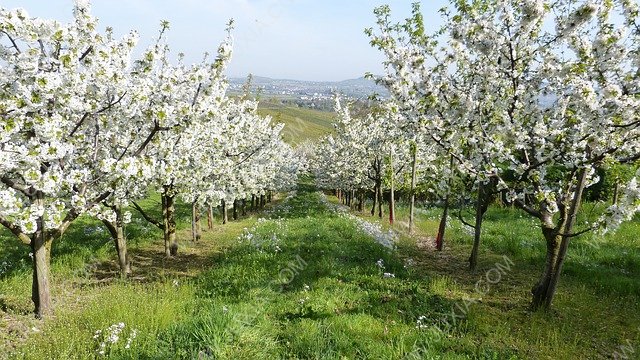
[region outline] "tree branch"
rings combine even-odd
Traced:
[[[164,230],[164,224],[154,219],[150,216],[134,201],[131,202],[134,208],[142,215],[145,220],[159,228],[159,229]]]
[[[5,34],[9,39],[11,42],[13,46],[20,55],[21,51],[18,46],[16,42],[10,34],[3,30],[0,30],[0,32]]]
[[[89,46],[86,51],[82,54],[78,60],[79,61],[81,61],[85,59],[93,50],[93,46]]]
[[[0,181],[8,187],[13,189],[22,193],[26,196],[30,198],[32,197],[32,192],[30,189],[23,185],[16,183],[16,181],[11,179],[7,177],[1,177]]]
[[[527,205],[519,199],[515,199],[514,203],[521,209],[528,213],[530,215],[540,219],[543,215],[538,211],[534,209]]]
[[[105,219],[101,220],[113,238],[116,239],[118,235],[117,234],[117,230],[113,224],[107,220]]]
[[[105,112],[109,110],[115,105],[119,104],[124,98],[127,94],[126,90],[116,101],[111,102],[106,106],[96,112],[96,114],[99,114]]]
[[[19,227],[6,219],[0,216],[0,224],[2,225],[12,232],[20,241],[26,245],[30,245],[31,244],[31,240],[29,236],[23,233]]]
[[[199,84],[193,99],[192,102],[192,107],[195,107],[197,99],[200,93],[202,87],[202,83],[199,83]]]
[[[85,113],[82,117],[76,124],[68,136],[69,137],[73,136],[75,133],[89,116],[90,115],[89,113]]]
[[[241,165],[245,162],[247,161],[254,155],[264,147],[264,145],[263,143],[260,147],[256,148],[253,152],[248,155],[243,159],[239,162],[235,164],[236,167]]]
[[[571,238],[579,236],[592,231],[596,228],[593,227],[589,227],[589,228],[583,230],[576,233],[568,234],[559,233],[560,236],[567,238]]]
[[[51,234],[50,234],[53,238],[57,238],[63,235],[73,221],[74,221],[82,214],[74,209],[71,209],[67,214],[58,228],[53,230]],[[101,194],[85,205],[85,208],[89,209],[96,205],[101,203],[113,193],[110,190]]]
[[[153,139],[153,138],[157,132],[161,131],[161,127],[160,129],[158,122],[154,126],[154,127],[145,140],[136,151],[134,154],[134,157],[138,157],[144,150]]]
[[[465,225],[472,228],[475,228],[475,226],[470,224],[471,223],[466,222],[462,214],[462,209],[461,207],[458,211],[457,215],[459,220]]]

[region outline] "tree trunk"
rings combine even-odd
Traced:
[[[196,222],[195,217],[196,219],[197,206],[195,201],[193,202],[192,203],[192,217],[191,221],[192,229],[191,227],[192,237],[192,241],[196,242]]]
[[[564,232],[561,237],[562,239],[557,257],[554,271],[549,284],[544,305],[545,308],[550,308],[557,290],[557,287],[564,263],[573,230],[577,219],[577,215],[580,208],[583,194],[586,185],[587,175],[587,169],[581,169],[580,173],[572,201],[567,215],[568,217],[566,224],[564,227]]]
[[[256,196],[254,195],[252,195],[251,202],[251,211],[255,211],[256,209]]]
[[[352,190],[351,193],[351,202],[352,202],[351,206],[354,211],[357,207],[357,195],[356,190]]]
[[[378,186],[378,215],[381,220],[383,216],[383,192],[382,185],[381,181],[379,181]]]
[[[199,241],[201,238],[201,217],[200,210],[198,206],[196,201],[195,200],[192,204],[192,240],[195,241]]]
[[[377,202],[378,196],[378,192],[379,190],[376,182],[376,184],[374,187],[373,206],[371,210],[371,216],[374,216],[376,211]]]
[[[445,200],[443,212],[440,222],[438,232],[436,239],[436,247],[437,251],[442,251],[443,249],[444,234],[445,234],[447,220],[449,207],[449,195],[445,196]]]
[[[207,208],[207,222],[208,230],[212,230],[214,221],[213,218],[213,209],[212,205],[209,204]]]
[[[450,203],[450,195],[452,180],[451,176],[447,182],[448,186],[447,193],[445,199],[443,214],[439,226],[438,233],[436,239],[436,247],[437,251],[442,251],[443,247],[444,237],[445,233],[449,207]],[[449,167],[452,171],[454,163],[454,159],[453,154],[450,158],[450,162]]]
[[[414,229],[414,223],[415,219],[414,215],[415,209],[415,193],[417,178],[417,147],[414,142],[411,147],[412,157],[411,183],[410,194],[410,200],[409,223],[409,233],[412,234]]]
[[[478,186],[476,206],[475,222],[474,227],[474,241],[472,250],[470,258],[469,257],[470,270],[475,271],[477,267],[478,254],[481,238],[481,234],[482,224],[484,212],[483,213],[484,199],[485,195],[484,190],[485,185],[479,180]]]
[[[38,222],[39,230],[31,238],[31,247],[33,258],[33,271],[32,294],[32,300],[34,304],[36,318],[43,319],[51,315],[53,312],[50,290],[50,252],[52,239],[47,236],[46,231],[42,231],[44,223],[44,219],[40,218]],[[36,203],[43,203],[43,201],[36,200]]]
[[[222,200],[221,205],[222,218],[222,222],[223,224],[227,224],[228,220],[228,212],[225,200]]]
[[[116,227],[117,235],[116,242],[118,254],[119,261],[121,272],[124,278],[131,273],[130,263],[128,254],[128,250],[127,241],[124,229],[125,225],[124,216],[121,206],[116,206]]]
[[[242,199],[242,209],[241,207],[242,211],[242,216],[246,216],[247,215],[246,208],[246,199]]]
[[[263,194],[261,195],[260,196],[260,209],[263,209],[265,205],[265,195]]]
[[[619,201],[620,179],[618,178],[615,179],[615,184],[612,203],[613,205],[617,205]]]
[[[267,196],[267,200],[270,204],[272,201],[272,193],[273,192],[269,191]]]
[[[102,220],[110,233],[114,242],[117,253],[120,270],[120,274],[122,278],[126,278],[131,271],[130,266],[127,248],[127,244],[124,229],[124,219],[122,209],[120,206],[115,206],[111,208],[116,213],[116,220],[114,224],[106,220]]]
[[[394,176],[395,178],[394,167],[393,155],[394,154],[390,153],[390,185],[389,208],[389,221],[391,226],[393,226],[395,219],[395,187]]]
[[[164,228],[165,248],[165,252],[169,257],[177,255],[178,251],[178,245],[176,235],[175,203],[175,195],[168,195],[172,190],[168,185],[165,188],[164,202],[164,206],[163,210],[165,229]]]
[[[532,307],[534,310],[543,307],[548,296],[549,285],[553,276],[558,255],[560,241],[562,240],[558,233],[551,224],[545,225],[543,224],[542,230],[544,235],[547,247],[545,267],[542,275],[537,284],[532,288]]]
[[[202,237],[202,228],[201,215],[200,211],[197,211],[196,214],[196,241],[199,241]]]
[[[356,207],[356,192],[355,190],[351,190],[350,193],[350,202],[351,202],[350,206],[351,210],[354,210]]]
[[[169,221],[168,212],[167,197],[164,193],[161,196],[162,205],[162,209],[163,227],[162,226],[163,233],[165,252],[166,258],[171,256],[170,244],[169,231]]]
[[[238,220],[238,201],[236,200],[234,200],[233,207],[233,220]]]

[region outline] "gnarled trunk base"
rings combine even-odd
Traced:
[[[549,286],[554,275],[557,270],[556,266],[560,242],[561,242],[561,237],[552,229],[543,229],[545,237],[547,248],[545,266],[543,273],[537,284],[532,289],[532,302],[531,307],[534,311],[542,308],[546,308],[546,304],[550,295],[549,290]]]

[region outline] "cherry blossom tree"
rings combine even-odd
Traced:
[[[204,155],[204,149],[197,143],[204,135],[219,139],[220,135],[218,126],[220,117],[224,114],[223,107],[225,97],[226,85],[223,73],[231,57],[231,22],[228,27],[229,35],[218,48],[217,57],[211,62],[206,54],[202,63],[188,66],[183,63],[181,54],[177,65],[172,65],[169,61],[169,48],[162,35],[168,27],[168,23],[164,23],[159,41],[146,52],[137,65],[145,71],[144,79],[148,90],[143,110],[147,120],[158,133],[151,141],[145,152],[156,161],[156,170],[150,183],[160,194],[162,202],[162,221],[154,219],[145,212],[137,203],[133,202],[133,206],[150,222],[164,231],[165,253],[168,257],[175,256],[178,250],[176,234],[175,205],[176,197],[196,179],[201,177],[198,173],[205,167],[197,162]]]
[[[74,18],[70,24],[30,17],[23,9],[10,10],[0,9],[0,46],[1,68],[0,113],[3,119],[0,140],[0,223],[31,248],[33,259],[33,277],[32,296],[37,317],[45,317],[53,311],[50,290],[50,251],[52,242],[59,239],[72,222],[86,211],[104,219],[113,217],[113,212],[100,209],[100,204],[113,194],[113,187],[107,184],[130,181],[147,168],[147,160],[139,156],[144,146],[137,136],[130,136],[131,129],[124,119],[134,118],[134,110],[129,106],[134,99],[129,88],[130,54],[137,41],[137,34],[132,33],[119,40],[114,40],[110,32],[98,33],[96,19],[91,16],[88,3],[77,0],[73,10]],[[122,141],[131,142],[130,146],[122,146]]]

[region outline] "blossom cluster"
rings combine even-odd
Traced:
[[[107,356],[111,351],[115,349],[117,345],[123,337],[123,332],[126,326],[122,321],[121,323],[114,324],[103,330],[96,330],[93,336],[93,338],[97,346],[96,351],[99,356]],[[129,333],[124,342],[124,349],[130,349],[134,340],[138,334],[138,330],[133,328]]]

